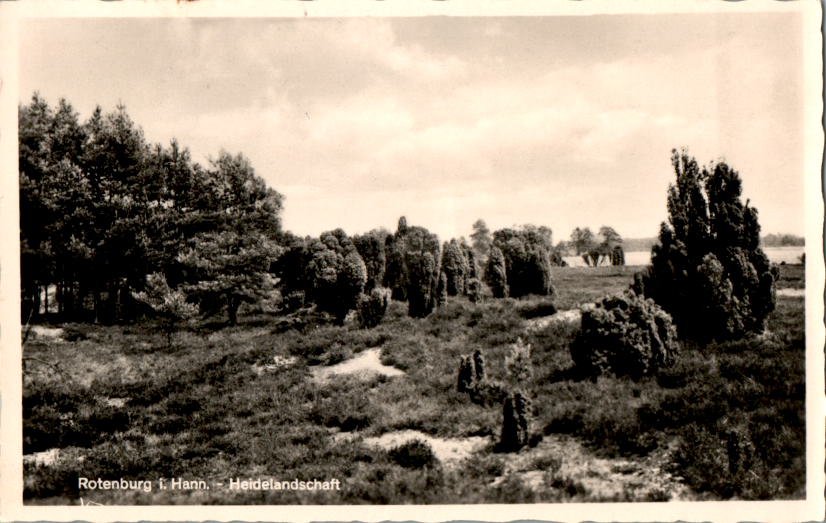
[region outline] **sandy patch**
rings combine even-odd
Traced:
[[[585,495],[588,501],[610,501],[643,500],[666,497],[671,500],[683,500],[692,499],[689,489],[676,478],[663,470],[667,460],[667,451],[660,451],[641,459],[611,459],[597,457],[575,439],[564,435],[551,434],[544,437],[536,448],[523,450],[506,461],[505,474],[494,481],[494,485],[500,483],[509,475],[518,477],[527,485],[536,491],[552,488],[546,480],[553,476],[580,483],[586,490]],[[559,467],[541,467],[536,464],[551,462],[558,459]]]
[[[527,321],[526,329],[528,332],[540,330],[553,324],[560,323],[564,323],[568,324],[579,323],[581,319],[582,310],[578,308],[576,309],[572,309],[560,311],[552,315],[532,319]]]
[[[486,446],[489,442],[488,438],[478,437],[456,438],[438,438],[411,429],[383,434],[378,437],[364,438],[364,444],[375,446],[388,450],[413,440],[417,439],[428,443],[437,459],[445,465],[453,465],[467,458],[473,453]]]
[[[392,377],[406,374],[402,370],[382,364],[380,360],[381,348],[373,348],[362,352],[350,359],[334,365],[314,368],[312,372],[315,379],[321,381],[329,380],[333,376],[343,374],[354,374],[365,379],[368,379],[377,374]]]
[[[39,339],[50,340],[59,342],[63,341],[62,337],[64,333],[64,329],[60,328],[53,328],[36,325],[31,327],[30,332],[30,336],[34,337],[34,339]]]
[[[223,330],[216,331],[207,336],[207,341],[213,342],[217,342],[228,339],[236,343],[249,341],[249,340],[266,335],[270,333],[270,329],[262,327],[256,327],[252,328],[234,329],[228,332]]]
[[[51,466],[56,462],[60,454],[60,448],[53,448],[48,450],[25,455],[23,457],[23,461],[24,465],[45,466]]]
[[[117,409],[123,408],[126,404],[131,398],[127,397],[99,397],[98,399],[105,405],[110,407],[119,408]]]
[[[776,290],[776,296],[795,297],[805,297],[805,289],[789,288],[785,288]]]
[[[281,369],[291,367],[297,362],[297,358],[294,356],[285,356],[277,355],[273,357],[272,363],[261,365],[256,363],[251,366],[252,369],[255,374],[260,375],[270,372],[275,372]]]

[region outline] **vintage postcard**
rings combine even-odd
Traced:
[[[824,389],[821,4],[814,2],[581,2],[490,4],[386,1],[330,5],[325,2],[0,4],[2,151],[2,510],[2,520],[514,520],[581,521],[709,520],[798,521],[824,518]]]

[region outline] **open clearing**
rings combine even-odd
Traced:
[[[805,494],[803,301],[787,291],[804,287],[802,266],[781,266],[777,305],[766,334],[742,341],[702,346],[685,342],[674,366],[655,376],[636,381],[604,375],[595,381],[577,378],[568,347],[577,333],[580,308],[630,284],[635,267],[555,268],[556,314],[547,315],[547,298],[505,299],[473,304],[463,298],[450,298],[446,308],[423,319],[408,318],[404,303],[393,302],[385,320],[374,329],[318,324],[302,332],[274,330],[275,316],[242,317],[238,327],[205,326],[175,334],[171,348],[155,325],[102,326],[79,324],[45,326],[24,345],[24,438],[25,502],[31,504],[94,503],[113,504],[219,503],[223,504],[480,503],[742,499],[796,499]],[[531,444],[517,453],[496,452],[502,417],[501,405],[480,405],[455,390],[459,358],[477,349],[484,355],[489,381],[502,382],[507,348],[519,338],[532,345]],[[230,491],[226,489],[78,492],[77,476],[142,479],[174,476],[223,483],[234,477],[341,479],[342,491]],[[428,442],[439,464],[412,469],[394,461],[390,450],[413,438]],[[743,450],[752,467],[739,477],[732,445]]]

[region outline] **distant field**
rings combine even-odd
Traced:
[[[772,263],[800,264],[800,257],[805,250],[805,246],[788,246],[784,247],[763,247],[764,251]],[[627,265],[632,266],[638,266],[647,265],[650,261],[650,249],[641,251],[629,251],[625,252],[625,260]],[[571,267],[586,267],[585,263],[580,256],[567,256],[563,258]]]
[[[107,327],[81,324],[59,325],[63,332],[42,330],[25,344],[24,403],[25,502],[31,504],[76,504],[83,500],[106,504],[224,504],[493,503],[579,501],[644,501],[730,499],[799,499],[805,497],[804,380],[804,299],[781,294],[765,335],[742,341],[704,346],[685,343],[675,365],[658,376],[635,382],[627,378],[601,377],[594,382],[576,378],[568,348],[578,328],[576,321],[549,320],[547,298],[491,300],[475,305],[463,298],[450,299],[446,309],[421,320],[407,317],[404,303],[394,302],[383,323],[371,330],[323,325],[277,333],[274,316],[244,316],[236,328],[208,327],[177,333],[172,349],[151,324]],[[501,405],[481,406],[454,390],[459,356],[481,349],[490,380],[502,380],[507,346],[520,338],[532,345],[532,445],[518,453],[499,453],[493,448],[501,427]],[[565,310],[627,288],[635,270],[629,267],[555,268],[556,308]],[[152,480],[162,477],[205,481],[209,489],[79,491],[77,477]],[[271,478],[281,479],[340,479],[341,491],[239,491],[226,488],[230,478]],[[333,365],[355,358],[379,370],[388,365],[405,373],[397,376],[335,374]],[[438,460],[422,462],[393,448],[412,434],[428,440]],[[803,266],[784,265],[778,288],[802,288]],[[381,361],[369,359],[376,350]]]

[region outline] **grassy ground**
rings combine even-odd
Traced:
[[[321,325],[304,331],[273,329],[274,317],[246,317],[238,327],[197,329],[176,334],[172,348],[151,324],[127,326],[64,325],[64,339],[31,339],[24,348],[24,454],[60,448],[56,461],[47,465],[30,463],[25,466],[26,503],[78,503],[80,498],[106,504],[227,503],[458,503],[495,502],[802,498],[805,494],[803,298],[783,295],[764,335],[740,342],[702,346],[684,343],[676,364],[656,377],[637,381],[604,376],[593,382],[576,378],[568,348],[577,330],[576,324],[560,322],[535,331],[525,330],[529,318],[549,311],[546,298],[492,300],[479,305],[451,298],[446,309],[421,320],[406,317],[404,304],[394,302],[384,322],[373,330]],[[459,356],[481,349],[490,381],[504,381],[504,355],[518,336],[532,345],[532,445],[517,454],[498,453],[494,447],[501,425],[501,406],[477,404],[454,390]],[[487,444],[457,464],[439,464],[364,444],[364,439],[399,430],[416,430],[437,438],[486,438]],[[555,271],[556,305],[561,311],[628,287],[633,268],[559,268]],[[366,349],[380,347],[382,362],[406,371],[406,376],[361,378],[343,375],[320,384],[311,378],[313,365],[332,365]],[[230,477],[341,480],[340,491],[235,491],[225,488]],[[153,491],[79,491],[77,477],[153,480]],[[157,480],[162,477],[206,480],[210,490],[159,490]],[[802,266],[783,265],[779,287],[802,287]],[[261,372],[277,355],[292,363]]]

